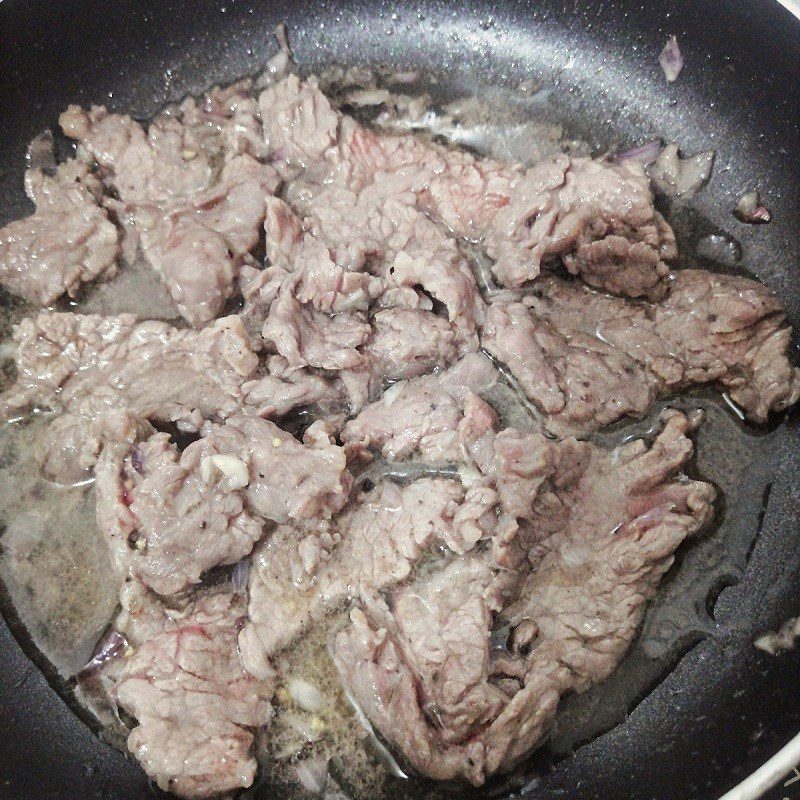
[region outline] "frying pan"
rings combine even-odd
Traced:
[[[800,21],[774,0],[673,0],[650,5],[637,0],[582,2],[578,0],[463,0],[457,4],[423,0],[294,3],[287,0],[102,1],[6,0],[0,3],[0,223],[27,212],[21,190],[25,145],[69,103],[103,103],[145,119],[164,103],[258,70],[274,48],[270,33],[277,21],[286,21],[298,62],[309,69],[332,62],[392,64],[402,68],[422,67],[447,78],[443,85],[454,92],[484,83],[513,85],[532,76],[551,86],[554,112],[570,133],[588,140],[597,150],[640,143],[657,136],[678,142],[686,152],[717,148],[716,173],[677,232],[686,253],[708,232],[733,230],[742,247],[747,268],[779,293],[797,329],[800,314]],[[623,720],[579,716],[569,755],[551,744],[533,758],[526,797],[579,800],[717,798],[751,774],[800,731],[800,654],[771,657],[753,648],[753,637],[800,612],[800,416],[796,411],[770,432],[766,480],[744,469],[736,507],[727,511],[725,525],[742,527],[747,543],[736,569],[711,573],[680,647],[656,668],[633,669],[628,658],[617,684],[634,681],[639,691]],[[100,741],[62,699],[63,681],[50,670],[7,608],[6,622],[0,621],[0,797],[12,800],[161,797],[131,760]],[[739,193],[757,187],[775,215],[769,226],[746,227],[729,214]],[[687,65],[678,82],[666,85],[656,57],[670,34],[677,34]],[[781,789],[776,797],[800,797],[800,780]],[[264,786],[247,795],[268,798],[275,792]],[[509,794],[503,786],[477,795]],[[679,557],[678,575],[692,551]],[[792,766],[792,754],[784,755],[784,769]]]

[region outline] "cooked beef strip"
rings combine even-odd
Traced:
[[[293,280],[284,283],[278,296],[272,304],[262,332],[265,339],[287,362],[289,367],[296,369],[308,366],[328,370],[356,369],[365,366],[365,358],[357,349],[366,343],[370,330],[369,324],[363,316],[352,312],[341,312],[331,316],[302,305],[293,295],[292,288]]]
[[[250,416],[234,415],[223,425],[206,424],[203,431],[205,435],[186,449],[182,460],[190,467],[204,469],[204,463],[212,463],[216,457],[233,457],[246,466],[246,484],[242,489],[253,512],[266,519],[280,523],[290,520],[310,521],[328,518],[343,508],[347,501],[354,480],[348,470],[345,449],[335,445],[320,420],[309,428],[302,443],[269,421]]]
[[[483,416],[485,428],[493,425],[493,414],[480,400],[479,395],[485,392],[500,379],[497,371],[488,358],[481,354],[471,354],[439,374],[427,375],[396,383],[386,390],[382,398],[368,406],[344,426],[341,436],[344,443],[357,443],[379,449],[385,458],[400,459],[415,454],[432,463],[460,462],[464,458],[458,433],[465,422],[465,405],[471,397],[471,416]]]
[[[171,616],[167,629],[145,640],[125,662],[116,685],[116,700],[139,722],[128,738],[128,747],[152,779],[163,789],[188,798],[210,797],[252,785],[258,764],[250,752],[253,736],[251,730],[266,725],[272,715],[269,701],[273,688],[271,679],[258,679],[243,671],[237,651],[237,623],[245,609],[244,601],[236,595],[210,592],[201,595],[180,614]]]
[[[252,276],[245,287],[245,319],[266,317],[263,333],[270,346],[286,357],[292,366],[350,370],[359,396],[369,396],[380,381],[406,377],[449,364],[456,356],[477,348],[476,326],[483,320],[484,306],[469,267],[454,238],[416,207],[416,197],[404,177],[384,173],[369,181],[353,181],[344,173],[329,181],[310,162],[304,176],[280,161],[275,162],[289,181],[282,200],[268,201],[266,227],[268,270]],[[282,157],[291,158],[273,123],[285,112],[277,103],[283,90],[281,82],[261,95],[262,114],[269,116],[266,133],[270,146]],[[379,309],[372,327],[360,316],[376,298]],[[448,319],[434,314],[431,298],[439,302]],[[423,327],[428,336],[413,335],[416,327]],[[351,395],[351,406],[359,405]]]
[[[303,81],[292,75],[266,90],[259,98],[267,140],[285,162],[276,166],[290,180],[302,169],[318,180],[346,184],[356,191],[370,184],[389,183],[398,195],[412,193],[415,205],[445,224],[454,234],[481,241],[488,254],[496,261],[492,269],[502,285],[516,286],[536,278],[541,268],[558,259],[591,285],[634,297],[663,295],[668,261],[676,257],[675,236],[655,209],[647,177],[639,165],[616,165],[605,161],[559,156],[526,170],[519,165],[497,162],[428,143],[410,136],[381,135],[334,111],[314,78]]]
[[[764,285],[739,276],[718,275],[696,270],[680,270],[672,277],[668,296],[659,303],[635,303],[591,291],[573,283],[553,278],[540,279],[534,293],[518,301],[501,301],[491,305],[481,344],[510,369],[528,396],[547,416],[547,426],[557,432],[587,432],[627,415],[640,416],[649,408],[657,394],[668,394],[706,382],[726,391],[754,422],[764,422],[770,413],[790,407],[800,396],[800,372],[789,363],[787,353],[791,333],[778,300]]]
[[[157,433],[136,445],[112,444],[104,449],[97,464],[95,485],[98,527],[108,542],[113,566],[120,579],[130,576],[162,595],[173,594],[200,582],[202,573],[213,566],[233,563],[248,554],[262,533],[262,522],[246,510],[241,493],[229,490],[221,480],[210,485],[202,479],[199,468],[188,468],[166,433]]]
[[[137,444],[112,444],[104,449],[96,468],[97,517],[99,528],[108,541],[115,570],[120,577],[132,576],[161,595],[174,594],[200,581],[203,572],[217,565],[234,563],[248,554],[262,533],[263,522],[305,521],[330,517],[345,504],[352,482],[343,450],[311,432],[310,447],[300,443],[272,423],[262,419],[234,416],[223,425],[205,425],[203,438],[189,445],[181,455],[165,433],[158,433]]]
[[[0,230],[0,283],[10,291],[32,302],[47,306],[66,292],[73,296],[81,284],[99,277],[111,278],[116,270],[116,262],[120,251],[118,234],[107,213],[98,203],[93,182],[84,165],[76,161],[69,161],[59,166],[55,175],[50,176],[38,169],[28,170],[25,177],[26,193],[36,205],[35,213],[26,218],[12,222]]]
[[[590,286],[633,297],[659,298],[664,295],[669,268],[667,262],[677,257],[674,233],[654,207],[648,179],[639,165],[615,165],[607,162],[561,155],[529,169],[513,187],[507,204],[498,211],[485,235],[484,248],[493,262],[492,271],[501,285],[514,287],[536,278],[542,268],[559,259],[572,274],[578,275]]]
[[[240,636],[240,648],[245,666],[258,674],[259,664],[299,636],[312,622],[351,598],[369,594],[391,586],[407,578],[413,567],[436,547],[455,553],[465,552],[490,531],[493,517],[494,493],[485,487],[465,491],[455,480],[422,478],[403,487],[384,479],[329,526],[303,532],[292,526],[281,526],[264,544],[255,556],[250,578],[248,620]]]
[[[135,217],[140,229],[143,254],[169,286],[171,295],[182,315],[195,326],[201,326],[219,315],[233,292],[242,258],[257,245],[265,211],[265,197],[276,189],[275,174],[271,167],[260,164],[248,155],[241,155],[227,163],[215,185],[174,207],[143,206],[137,209]]]
[[[461,353],[478,348],[475,326],[484,311],[473,278],[455,250],[450,254],[451,261],[439,261],[432,251],[412,259],[405,250],[392,255],[383,268],[389,280],[363,273],[351,272],[332,264],[327,247],[318,259],[316,247],[307,247],[296,253],[291,274],[278,265],[251,275],[245,287],[246,305],[243,313],[248,320],[266,314],[262,332],[268,349],[285,357],[288,367],[297,372],[311,368],[331,371],[347,370],[364,384],[355,391],[348,385],[351,409],[357,410],[363,394],[370,397],[383,381],[415,376],[449,364]],[[432,302],[415,288],[419,283],[447,306],[449,320],[431,312]],[[381,295],[369,318],[364,312],[375,295]],[[324,203],[321,208],[329,212],[332,208]],[[437,275],[437,263],[441,264],[441,273]],[[428,220],[424,226],[435,228]]]
[[[447,320],[427,310],[393,307],[377,311],[371,317],[372,330],[370,338],[362,350],[373,365],[373,370],[380,374],[381,380],[392,381],[403,380],[430,373],[436,369],[443,369],[455,361],[458,353],[455,342],[455,335]]]
[[[553,432],[561,434],[579,434],[602,427],[624,416],[641,417],[656,399],[656,388],[645,369],[631,358],[592,332],[572,331],[534,312],[527,303],[514,300],[510,302],[498,301],[490,306],[482,336],[482,347],[508,369],[527,396],[542,413],[546,427]]]
[[[280,369],[280,375],[267,374],[257,376],[242,385],[245,408],[253,408],[259,416],[270,418],[280,418],[299,407],[315,407],[323,409],[342,406],[344,402],[344,390],[335,379],[323,377],[317,374],[300,370],[283,377],[284,371]]]
[[[253,157],[266,155],[262,144],[258,142],[260,129],[253,100],[242,90],[217,90],[208,97],[202,112],[192,103],[154,120],[147,130],[129,117],[108,113],[103,107],[93,107],[88,113],[73,105],[60,117],[63,131],[79,142],[79,152],[98,163],[108,184],[117,192],[140,237],[144,255],[164,279],[181,313],[195,326],[201,326],[218,316],[234,290],[242,257],[256,246],[266,211],[266,198],[279,186],[276,170]],[[220,175],[216,164],[224,162]]]
[[[77,425],[83,420],[88,441],[108,426],[98,416],[126,409],[133,417],[177,424],[182,430],[197,430],[205,419],[224,420],[241,405],[243,383],[256,369],[258,358],[250,350],[240,320],[235,316],[219,319],[201,332],[177,329],[160,322],[137,322],[133,315],[106,316],[45,312],[23,320],[15,329],[17,380],[3,398],[3,416],[37,407],[61,411]],[[78,429],[65,420],[67,427],[72,427],[72,448]],[[65,445],[52,441],[56,451]]]
[[[352,612],[350,626],[335,636],[334,655],[342,682],[383,736],[397,747],[409,763],[424,774],[441,779],[462,777],[479,786],[492,773],[510,769],[541,739],[561,696],[571,690],[580,691],[608,676],[629,646],[648,600],[673,559],[674,549],[710,519],[715,490],[708,484],[684,479],[679,472],[692,453],[686,417],[673,413],[651,448],[639,439],[608,453],[582,442],[555,443],[554,471],[536,494],[532,519],[533,545],[515,577],[485,558],[462,560],[395,593],[390,608],[376,600]],[[490,649],[491,626],[505,621],[513,626],[508,651]]]
[[[403,176],[376,174],[372,182],[358,187],[335,181],[315,182],[310,175],[295,179],[286,190],[287,198],[303,217],[300,226],[306,230],[296,247],[287,254],[293,258],[294,268],[313,276],[321,270],[318,252],[323,248],[329,262],[321,261],[323,271],[370,272],[379,278],[369,284],[373,295],[382,285],[385,298],[383,305],[407,305],[407,301],[398,303],[399,289],[414,289],[419,287],[443,304],[454,332],[464,351],[469,349],[475,337],[476,325],[483,319],[484,307],[471,271],[455,240],[445,229],[415,207],[415,194],[407,190]],[[320,305],[318,297],[312,293],[310,298]]]

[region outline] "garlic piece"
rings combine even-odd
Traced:
[[[200,476],[205,483],[209,483],[217,472],[222,474],[228,488],[232,490],[244,488],[250,481],[248,466],[242,460],[230,455],[215,454],[202,459],[200,466]]]
[[[289,694],[292,700],[305,711],[312,712],[317,712],[322,709],[324,702],[323,696],[318,689],[307,681],[301,678],[294,677],[289,680],[287,686]]]
[[[402,380],[393,384],[388,388],[386,390],[383,395],[383,403],[389,408],[398,398],[402,394],[407,382]]]

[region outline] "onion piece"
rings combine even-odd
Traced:
[[[126,636],[112,627],[99,639],[90,659],[77,675],[81,677],[89,677],[97,673],[108,663],[124,655],[130,646]]]
[[[242,595],[246,590],[248,583],[251,570],[251,562],[250,558],[244,558],[235,564],[231,578],[233,592],[238,595]]]
[[[388,83],[407,85],[417,82],[420,78],[420,73],[416,70],[410,70],[406,71],[396,71],[389,74],[386,79]]]
[[[309,712],[316,713],[320,711],[324,704],[324,699],[320,691],[314,686],[304,679],[295,677],[288,681],[287,688],[290,696],[293,701],[304,710]]]
[[[299,781],[303,787],[308,791],[317,794],[321,794],[325,791],[328,775],[328,760],[320,757],[299,761],[295,766],[296,773]]]
[[[741,221],[752,224],[766,224],[770,222],[772,218],[771,212],[764,206],[760,202],[760,197],[758,191],[752,191],[741,196],[738,201],[734,213]]]
[[[774,656],[793,648],[798,638],[800,638],[800,617],[796,618],[791,618],[782,625],[778,631],[768,633],[761,636],[754,641],[754,646]]]
[[[735,265],[741,261],[743,255],[741,245],[734,239],[726,234],[711,234],[699,240],[696,247],[697,256],[731,266]]]
[[[282,714],[282,719],[285,724],[294,731],[298,733],[306,742],[317,742],[321,737],[321,732],[312,724],[312,720],[305,716],[290,712]]]
[[[346,94],[346,102],[353,106],[363,107],[378,106],[387,102],[391,96],[387,89],[356,89]]]
[[[665,147],[654,162],[649,166],[647,173],[659,189],[667,195],[680,197],[697,191],[707,184],[710,179],[716,154],[715,150],[704,151],[693,156],[681,157],[677,144],[671,143]]]
[[[28,168],[33,169],[39,169],[50,174],[57,169],[57,164],[54,147],[54,139],[52,131],[47,129],[33,139],[28,146],[26,153],[26,159]]]
[[[612,155],[610,160],[615,163],[637,163],[644,167],[654,162],[657,158],[661,150],[661,142],[654,140],[644,145],[624,151],[618,152]]]
[[[659,62],[665,75],[667,81],[671,83],[677,79],[684,66],[684,60],[678,44],[677,38],[673,35],[669,39],[659,55]]]

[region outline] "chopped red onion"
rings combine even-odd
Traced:
[[[659,62],[668,82],[674,82],[678,77],[684,66],[684,60],[676,38],[673,34],[669,39],[661,52],[659,56]]]
[[[753,224],[766,224],[770,222],[772,218],[772,214],[765,206],[761,205],[759,193],[756,190],[745,194],[740,197],[735,208],[734,213],[741,221]]]
[[[311,758],[298,762],[295,766],[298,779],[302,786],[308,791],[317,794],[322,794],[325,790],[328,774],[328,760],[321,757]]]
[[[251,559],[245,558],[236,563],[231,577],[233,592],[242,595],[246,590],[251,569]]]
[[[712,150],[704,151],[695,155],[682,157],[676,144],[672,143],[665,147],[647,171],[649,176],[660,190],[669,196],[681,196],[693,193],[704,187],[711,177],[716,151]]]
[[[30,142],[26,154],[27,163],[29,168],[34,169],[39,169],[49,172],[55,171],[57,164],[54,148],[54,140],[52,132],[49,128],[37,136]]]
[[[143,474],[143,462],[141,450],[136,445],[131,452],[131,464],[134,470],[140,474]]]
[[[660,153],[661,145],[659,141],[654,140],[644,145],[634,148],[616,153],[611,156],[611,160],[615,163],[637,163],[644,167],[654,162]]]
[[[79,672],[80,677],[89,677],[101,670],[107,663],[124,655],[129,646],[127,638],[117,630],[112,628],[105,633],[98,642],[89,661]]]

